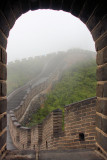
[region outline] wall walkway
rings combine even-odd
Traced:
[[[28,84],[31,84],[31,83],[29,83],[22,87],[18,89],[8,96],[8,106],[7,123],[8,123],[7,126],[7,149],[9,150],[13,150],[17,148],[14,145],[10,135],[9,126],[10,117],[9,110],[13,109],[14,110],[16,111],[16,115],[20,112],[20,116],[20,117],[16,117],[20,119],[21,122],[24,122],[22,121],[26,114],[26,110],[28,110],[28,107],[31,100],[34,96],[38,94],[49,86],[47,85],[50,85],[51,81],[54,80],[54,76],[57,76],[56,75],[56,74],[53,76],[52,74],[50,77],[42,77],[40,78],[40,75],[39,77],[40,79],[36,78],[37,79],[32,81],[32,85],[32,86]],[[22,110],[23,107],[23,112]],[[19,111],[18,113],[17,112],[18,111]],[[21,120],[20,118],[21,117]]]

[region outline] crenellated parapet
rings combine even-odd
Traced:
[[[81,148],[91,149],[95,149],[96,139],[96,134],[95,129],[96,123],[95,118],[96,120],[96,97],[88,99],[79,102],[65,106],[64,121],[64,131],[62,128],[62,119],[63,121],[62,115],[62,111],[58,109],[50,113],[43,121],[43,122],[32,127],[23,127],[17,119],[15,115],[15,109],[14,111],[10,111],[10,130],[12,139],[14,144],[18,149],[23,150],[36,150],[36,152],[38,152],[44,150],[67,150]]]
[[[48,89],[49,85],[51,87],[54,82],[54,78],[55,78],[57,73],[56,73],[54,74],[53,74],[48,77],[44,78],[36,83],[32,84],[27,90],[27,91],[22,100],[20,103],[20,105],[13,109],[15,116],[20,123],[23,123],[24,119],[26,116],[27,111],[31,109],[31,104],[32,100],[36,98],[38,95],[40,98],[40,94],[47,89]],[[19,91],[20,93],[20,90]]]

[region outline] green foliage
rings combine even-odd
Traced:
[[[7,82],[8,90],[8,94],[27,83],[29,81],[36,77],[43,72],[44,72],[43,74],[44,78],[45,76],[49,76],[49,74],[57,70],[58,70],[61,72],[65,69],[66,69],[70,66],[77,64],[79,62],[85,61],[89,59],[95,59],[95,54],[94,52],[77,49],[72,49],[65,52],[61,52],[48,54],[44,56],[38,56],[31,58],[33,57],[31,57],[27,59],[22,59],[21,61],[17,60],[15,62],[11,62],[9,63],[7,68],[8,70],[8,75]]]
[[[82,64],[78,64],[78,66],[73,67],[68,70],[70,71],[67,71],[63,74],[61,79],[60,82],[57,83],[52,91],[47,95],[47,99],[45,102],[45,106],[50,106],[54,108],[59,107],[59,106],[62,107],[68,104],[76,102],[87,98],[95,96],[96,80],[96,66],[95,62],[91,61],[93,62],[87,62]]]
[[[37,112],[33,114],[31,119],[29,123],[26,125],[31,126],[32,126],[38,123],[42,122],[43,119],[52,111],[58,108],[62,110],[63,114],[63,120],[64,118],[64,106],[65,106],[71,103],[77,102],[90,97],[94,97],[96,94],[96,65],[95,60],[90,59],[82,63],[78,63],[78,65],[72,67],[68,70],[63,72],[62,76],[60,80],[53,88],[49,94],[47,94],[47,98],[44,104],[44,108],[39,109]],[[63,123],[63,130],[64,128],[64,120]]]

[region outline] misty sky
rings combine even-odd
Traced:
[[[72,48],[80,48],[88,50],[95,51],[95,47],[94,42],[90,33],[87,28],[80,20],[68,13],[62,11],[44,10],[38,10],[36,11],[31,11],[24,14],[17,20],[14,26],[10,32],[10,34],[8,40],[7,50],[8,56],[8,62],[13,61],[17,59],[21,59],[49,53],[61,51],[66,51]]]

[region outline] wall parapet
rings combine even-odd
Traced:
[[[15,116],[15,111],[10,111],[10,131],[12,139],[14,144],[18,149],[25,150],[35,150],[38,152],[42,150],[66,150],[80,148],[86,148],[95,149],[96,137],[95,129],[96,107],[96,97],[92,97],[94,98],[87,99],[80,102],[79,102],[65,106],[65,110],[64,121],[65,125],[64,126],[64,132],[62,129],[62,111],[59,109],[55,110],[48,115],[43,121],[43,122],[34,126],[30,128],[28,127],[24,127],[18,122],[16,117]]]
[[[97,98],[98,97],[92,97],[81,101],[70,104],[65,106],[65,110],[67,110],[71,109],[71,108],[76,106],[77,107],[83,106],[91,103],[95,103]]]
[[[38,83],[33,85],[29,88],[28,89],[25,95],[20,103],[20,104],[17,108],[13,109],[16,117],[19,122],[23,122],[24,117],[26,113],[26,111],[30,103],[34,96],[35,97],[37,95],[38,95],[44,90],[48,87],[48,86],[53,80],[56,75],[57,74],[54,74],[44,79],[40,82],[39,81],[39,85]]]
[[[71,140],[71,143],[74,148],[91,148],[95,149],[96,137],[96,133],[95,129],[96,123],[96,104],[97,98],[95,97],[91,98],[89,98],[85,100],[75,103],[69,105],[65,107],[65,134],[67,138],[68,136],[68,140]]]
[[[10,111],[10,123],[9,121],[10,126],[9,126],[12,139],[15,146],[19,149],[23,150],[34,149],[38,150],[39,148],[46,149],[48,148],[46,147],[53,144],[50,144],[52,138],[56,137],[56,133],[57,133],[57,137],[61,135],[60,134],[62,129],[62,111],[58,109],[59,110],[55,110],[48,115],[43,121],[43,122],[32,127],[23,127],[17,120],[15,116],[14,111]],[[49,141],[48,137],[49,138],[50,136],[50,141]],[[56,117],[57,114],[57,119]],[[47,135],[46,133],[47,131]],[[51,147],[52,149],[52,146]]]

